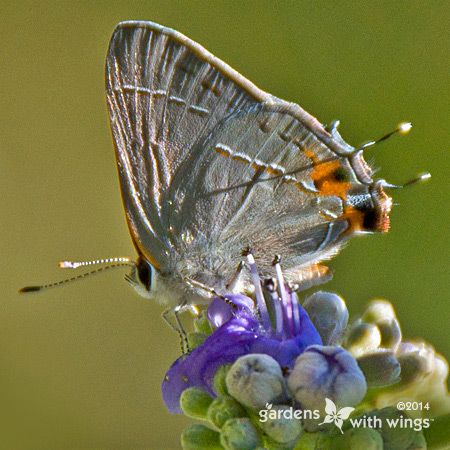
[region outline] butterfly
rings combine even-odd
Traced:
[[[401,124],[393,131],[359,148],[352,147],[343,140],[338,131],[338,121],[325,126],[295,103],[290,103],[263,91],[200,45],[175,30],[150,22],[128,21],[118,24],[111,38],[106,60],[106,94],[123,202],[130,234],[138,255],[136,262],[127,257],[78,262],[61,261],[60,268],[75,268],[100,264],[98,269],[54,283],[24,287],[19,292],[32,292],[64,284],[110,268],[131,264],[132,270],[125,278],[143,296],[169,305],[163,316],[166,320],[169,312],[175,313],[177,331],[183,330],[177,315],[185,307],[206,302],[213,295],[251,290],[259,276],[272,278],[280,269],[281,254],[285,281],[295,288],[304,289],[331,279],[331,271],[321,262],[334,256],[351,237],[358,234],[388,231],[392,200],[384,188],[404,187],[430,177],[428,173],[399,186],[373,179],[373,171],[363,158],[363,150],[397,133],[404,134],[412,127],[409,123]],[[243,259],[244,252],[247,257],[247,271]]]
[[[113,33],[106,59],[106,93],[123,202],[130,234],[139,256],[132,274],[128,278],[140,294],[174,305],[195,303],[214,292],[248,288],[251,283],[249,274],[242,270],[242,250],[250,247],[262,276],[270,276],[274,273],[272,258],[274,254],[282,254],[283,272],[288,282],[307,286],[330,279],[330,271],[320,263],[336,254],[346,241],[355,234],[388,231],[392,199],[384,192],[385,180],[374,180],[372,170],[364,160],[362,149],[356,149],[345,142],[337,130],[337,121],[327,128],[298,105],[283,100],[261,90],[243,76],[195,42],[176,31],[151,22],[121,22]]]

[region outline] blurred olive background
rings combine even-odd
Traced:
[[[178,339],[159,317],[163,307],[140,298],[124,283],[121,269],[36,295],[19,296],[16,289],[26,284],[58,280],[73,273],[62,272],[55,265],[61,259],[90,259],[107,256],[135,255],[126,227],[120,196],[104,94],[104,59],[109,39],[116,22],[133,19],[152,20],[182,31],[233,66],[265,90],[300,104],[324,123],[339,118],[343,137],[354,146],[385,133],[406,119],[415,125],[409,137],[396,137],[368,151],[368,161],[374,160],[380,177],[399,184],[425,170],[433,173],[430,183],[391,193],[399,205],[393,209],[391,233],[352,240],[349,246],[331,263],[336,277],[326,288],[343,294],[353,315],[361,312],[367,299],[384,296],[395,304],[406,337],[423,336],[448,358],[450,354],[449,327],[448,183],[450,8],[449,1],[308,2],[240,1],[40,1],[2,2],[0,33],[2,68],[0,72],[1,187],[2,191],[1,249],[3,298],[0,313],[0,449],[65,449],[69,448],[173,450],[179,448],[179,435],[188,420],[167,414],[160,397],[160,383],[168,366],[179,354]]]

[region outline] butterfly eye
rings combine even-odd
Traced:
[[[137,276],[138,280],[142,285],[145,289],[148,293],[151,289],[152,281],[153,269],[150,263],[143,258],[139,257],[136,265],[137,271]]]

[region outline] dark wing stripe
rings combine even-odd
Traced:
[[[134,137],[134,131],[131,126],[133,122],[132,121],[125,98],[123,87],[123,83],[121,77],[120,69],[118,63],[116,59],[114,59],[114,70],[116,79],[113,88],[115,97],[120,99],[117,101],[118,111],[124,114],[126,120],[122,122],[126,128],[126,135],[131,141]]]
[[[144,133],[144,118],[141,110],[138,106],[139,99],[138,98],[139,94],[136,89],[132,94],[133,102],[132,106],[134,115],[136,119],[136,127],[135,138],[137,142],[139,142],[141,149],[143,146],[142,137]],[[137,65],[138,61],[138,54],[140,53],[141,45],[141,40],[139,40],[137,35],[135,35],[133,42],[132,48],[134,48],[134,52],[132,54],[132,59],[130,63],[133,65]],[[138,84],[138,80],[137,71],[135,71],[134,80],[134,85],[137,86]]]
[[[270,101],[271,95],[261,90],[231,67],[213,55],[200,45],[175,30],[168,28],[152,22],[129,21],[120,23],[117,27],[115,33],[121,30],[130,29],[133,31],[137,29],[145,29],[150,30],[156,34],[164,35],[171,39],[188,48],[197,58],[206,62],[223,74],[227,78],[234,80],[237,86],[242,89],[255,100],[261,102],[266,101]]]
[[[166,92],[162,114],[162,121],[161,119],[157,140],[168,142],[169,138],[169,124],[167,118],[167,113],[168,101],[174,76],[175,70],[178,69],[177,64],[181,56],[184,52],[184,48],[180,47],[177,49],[173,46],[171,41],[166,41],[166,49],[165,54],[170,56],[164,58],[164,62],[168,60],[168,67],[164,64],[162,68],[162,73],[165,75],[160,75],[165,78],[166,84],[165,88]]]
[[[120,136],[120,141],[116,142],[117,148],[130,149],[130,152],[120,152],[120,160],[122,165],[119,169],[119,173],[125,173],[130,174],[131,178],[127,190],[125,194],[128,198],[128,202],[132,202],[138,211],[136,215],[150,234],[151,232],[153,238],[157,238],[158,234],[155,228],[158,224],[158,216],[154,213],[149,214],[142,202],[140,196],[146,197],[146,193],[141,191],[137,186],[136,177],[136,172],[142,175],[149,173],[144,166],[144,161],[137,157],[137,154],[146,154],[139,149],[136,151],[136,145],[139,141],[134,140],[136,135],[132,127],[133,120],[129,111],[124,92],[120,69],[116,58],[112,58],[111,62],[113,69],[109,74],[112,91],[109,97],[110,102],[114,116],[114,120],[117,125],[116,131]],[[136,167],[141,170],[136,171]]]

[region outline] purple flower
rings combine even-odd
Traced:
[[[252,299],[243,295],[227,295],[223,298],[215,298],[208,307],[207,316],[212,325],[218,327],[201,345],[188,354],[181,356],[168,370],[162,385],[163,400],[171,413],[180,413],[179,399],[182,392],[189,387],[199,387],[215,397],[213,378],[217,370],[223,365],[232,363],[241,356],[254,353],[262,353],[271,356],[284,368],[293,368],[296,359],[309,345],[322,344],[321,337],[310,320],[305,310],[299,305],[297,295],[284,289],[284,282],[278,283],[278,287],[282,286],[280,296],[273,289],[264,296],[258,279],[259,288],[255,285],[256,307]]]
[[[218,328],[235,316],[236,314],[245,311],[252,315],[254,306],[254,303],[252,299],[244,295],[237,294],[235,295],[230,295],[223,298],[214,298],[209,305],[206,314],[208,320],[213,327]],[[225,299],[229,300],[229,304],[226,300]]]

